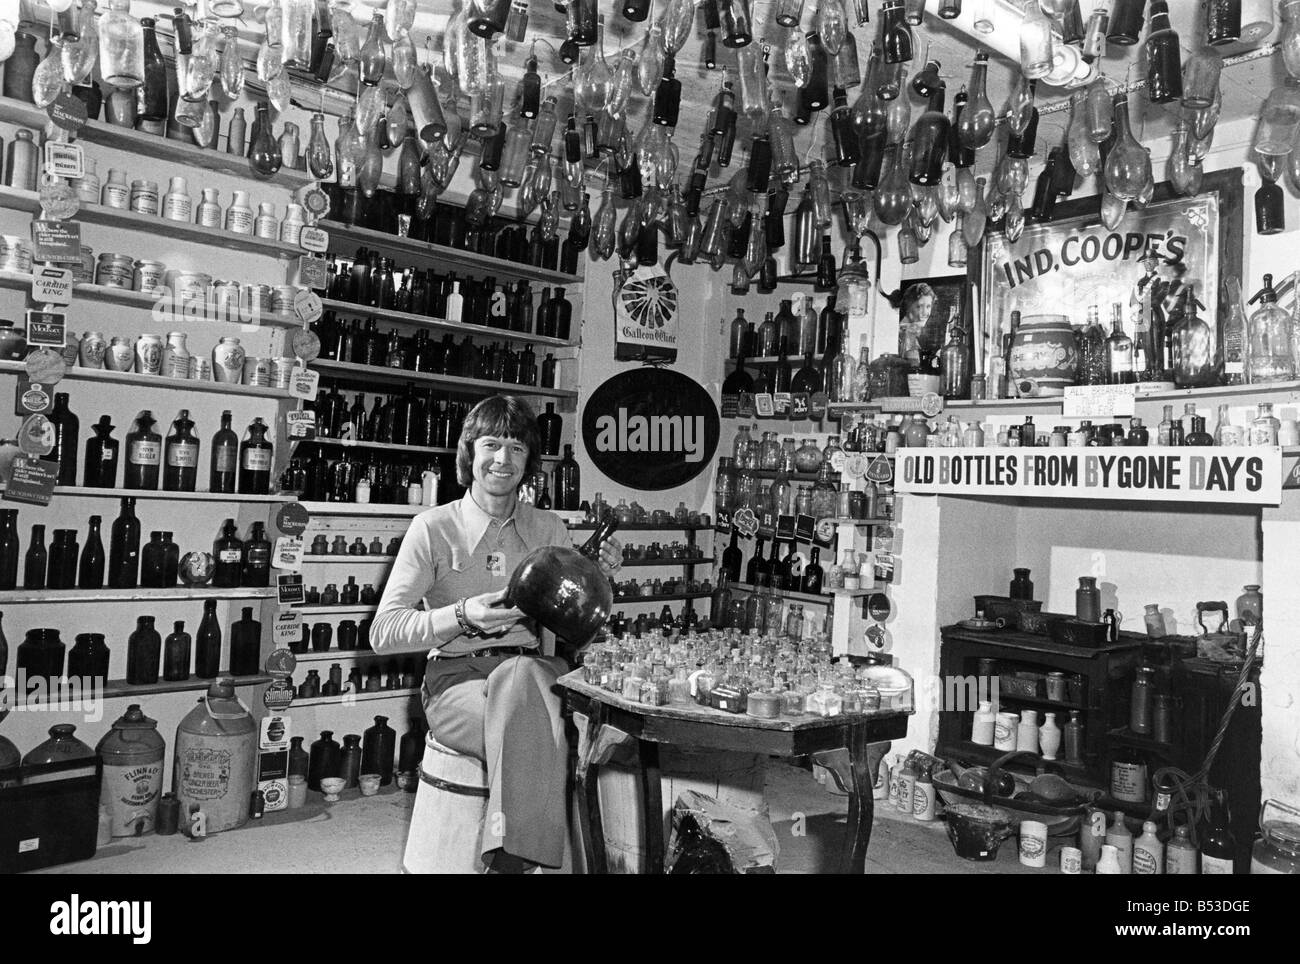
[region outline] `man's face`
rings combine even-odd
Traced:
[[[522,480],[529,455],[528,447],[517,439],[488,435],[478,437],[474,444],[472,463],[472,477],[489,495],[508,495],[514,491]]]

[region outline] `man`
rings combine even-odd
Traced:
[[[451,749],[485,761],[490,795],[483,835],[483,856],[494,872],[521,872],[535,865],[560,866],[567,830],[565,791],[568,749],[554,680],[567,669],[563,660],[543,654],[538,628],[518,609],[504,604],[506,586],[514,569],[531,550],[544,546],[572,544],[568,531],[558,516],[517,501],[518,486],[537,469],[540,454],[536,417],[523,400],[497,395],[478,403],[465,419],[457,448],[457,478],[468,490],[461,500],[424,511],[412,521],[395,561],[371,629],[372,648],[378,653],[417,649],[430,651],[422,692],[425,713],[434,739]],[[621,544],[612,537],[601,546],[600,564],[608,574],[621,566]]]

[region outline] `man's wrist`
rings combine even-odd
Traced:
[[[462,597],[456,601],[454,610],[457,622],[463,634],[468,637],[473,638],[482,635],[482,630],[471,622],[466,615],[465,609],[467,601],[467,597]]]

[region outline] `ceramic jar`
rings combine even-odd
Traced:
[[[106,367],[112,371],[129,372],[134,370],[135,358],[135,349],[133,344],[128,338],[117,336],[112,339],[104,358]]]
[[[7,360],[23,360],[27,353],[27,347],[26,340],[22,331],[13,328],[12,321],[0,321],[0,359]]]
[[[92,368],[97,369],[104,368],[104,356],[108,351],[108,339],[104,337],[103,331],[88,331],[82,338],[82,342],[77,354],[83,368]]]
[[[1022,752],[1039,753],[1039,729],[1037,717],[1037,711],[1029,710],[1023,710],[1020,715],[1020,719],[1017,729],[1015,750]]]
[[[135,345],[136,365],[136,371],[143,374],[154,375],[162,375],[163,347],[163,341],[162,336],[155,334],[145,334],[140,336]]]
[[[163,354],[162,371],[166,376],[178,378],[190,378],[191,354],[187,348],[185,332],[170,332],[167,336],[167,343]]]
[[[212,360],[216,382],[232,384],[241,384],[245,357],[245,350],[241,347],[239,339],[234,337],[223,337],[213,351]]]
[[[1042,757],[1046,760],[1057,760],[1057,752],[1060,748],[1062,737],[1061,729],[1056,722],[1056,714],[1052,712],[1046,712],[1042,726],[1039,728],[1038,737]]]
[[[1101,618],[1100,599],[1100,592],[1097,586],[1095,577],[1079,577],[1079,587],[1076,591],[1076,616],[1079,620],[1094,623],[1100,622]]]
[[[32,84],[34,73],[40,61],[36,48],[36,37],[24,30],[18,30],[14,36],[14,51],[5,62],[3,72],[3,96],[29,103],[33,100]]]
[[[1013,337],[1008,374],[1008,378],[1018,397],[1062,396],[1065,386],[1074,384],[1079,366],[1079,358],[1069,317],[1062,315],[1030,315],[1023,318]]]
[[[996,719],[996,715],[992,710],[990,701],[980,701],[978,708],[974,715],[972,730],[971,741],[979,745],[992,746],[994,742]]]
[[[1018,728],[1019,718],[1018,714],[1009,712],[1000,712],[995,717],[994,745],[995,749],[1002,751],[1016,750],[1018,742]]]

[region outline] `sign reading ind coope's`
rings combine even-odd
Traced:
[[[719,441],[720,421],[717,405],[707,391],[693,380],[677,372],[652,368],[642,368],[617,374],[596,389],[587,402],[582,415],[582,436],[587,454],[602,473],[619,484],[646,490],[663,490],[682,485],[710,468]]]

